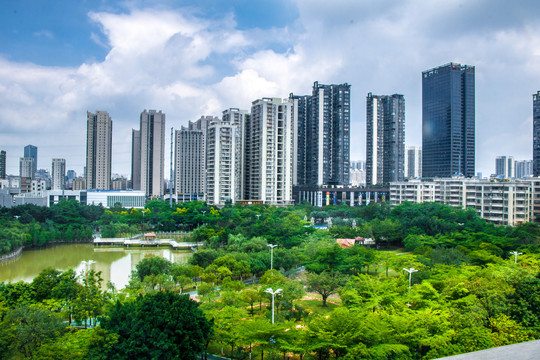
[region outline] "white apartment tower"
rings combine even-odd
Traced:
[[[152,110],[144,110],[140,116],[140,190],[145,191],[146,195],[150,197],[162,197],[164,193],[164,163],[165,141],[165,114],[160,111]]]
[[[189,121],[187,128],[182,129],[189,130],[197,130],[202,132],[202,156],[201,160],[202,164],[201,171],[201,186],[202,192],[206,197],[207,190],[206,186],[207,170],[207,161],[206,157],[207,141],[207,137],[208,129],[211,123],[216,122],[221,120],[217,117],[211,116],[201,116],[198,120],[194,121]]]
[[[175,187],[174,191],[177,202],[186,202],[194,200],[203,200],[204,196],[202,188],[203,158],[203,132],[200,130],[189,130],[184,127],[180,130],[175,131],[175,167],[174,171],[175,175]]]
[[[86,168],[86,181],[87,189],[92,189],[109,190],[111,182],[112,146],[112,120],[107,111],[96,111],[96,113],[87,112],[87,145]]]
[[[243,139],[242,130],[245,122],[249,117],[249,113],[245,110],[240,110],[236,108],[231,108],[224,111],[222,120],[217,119],[210,122],[207,130],[206,147],[206,172],[207,176],[206,187],[206,199],[209,205],[224,205],[227,200],[234,202],[242,198],[243,190]]]
[[[422,165],[422,152],[421,147],[415,146],[406,146],[405,152],[404,171],[404,177],[409,179],[420,178],[422,177],[422,171],[421,173]]]
[[[52,190],[64,190],[65,186],[66,170],[65,159],[53,158],[52,161]]]
[[[293,149],[294,131],[293,104],[289,99],[265,98],[252,102],[251,115],[245,125],[244,178],[244,200],[260,201],[267,204],[276,205],[289,205],[293,203],[292,193],[293,173]]]

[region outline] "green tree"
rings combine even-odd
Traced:
[[[155,256],[143,258],[136,266],[136,273],[140,280],[140,281],[144,281],[145,277],[150,275],[154,275],[169,274],[172,267],[172,263],[164,258]]]
[[[102,319],[102,325],[104,329],[119,335],[118,343],[114,345],[108,355],[113,359],[194,359],[203,349],[205,343],[212,331],[211,326],[196,303],[192,301],[186,296],[166,291],[140,296],[133,302],[122,303],[118,302],[111,308],[108,317]]]
[[[325,271],[319,274],[315,273],[308,273],[307,275],[308,291],[313,291],[319,293],[322,297],[322,306],[325,307],[327,306],[326,302],[328,297],[333,294],[337,293],[340,287],[342,287],[347,282],[347,278],[341,273],[336,271]]]
[[[47,309],[42,304],[22,304],[7,313],[5,318],[0,327],[0,343],[10,340],[8,343],[4,343],[5,354],[9,353],[20,354],[27,358],[33,358],[36,351],[46,341],[52,341],[59,336],[64,328],[59,314],[54,313]]]

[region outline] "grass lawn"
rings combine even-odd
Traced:
[[[335,304],[327,302],[327,307],[323,307],[322,304],[322,300],[301,300],[296,302],[296,303],[301,305],[308,313],[317,314],[325,314],[330,312],[339,306]]]

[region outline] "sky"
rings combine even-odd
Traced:
[[[139,114],[145,109],[162,110],[166,115],[168,129],[182,126],[205,115],[220,116],[223,110],[232,107],[249,110],[252,101],[264,97],[287,98],[290,93],[311,94],[313,84],[351,84],[351,160],[366,160],[366,96],[370,92],[376,95],[403,94],[406,102],[406,146],[422,144],[421,71],[452,62],[476,66],[476,170],[486,176],[494,172],[496,156],[509,155],[518,160],[532,159],[532,94],[540,91],[540,1],[468,0],[464,1],[396,0],[232,0],[110,1],[106,0],[50,1],[20,0],[0,2],[0,149],[7,151],[7,173],[16,175],[24,145],[38,146],[38,168],[51,169],[51,158],[66,158],[66,167],[82,175],[86,152],[86,111],[107,110],[113,120],[113,147],[112,172],[130,177],[131,128],[139,129]],[[165,167],[169,173],[170,134],[167,130]]]

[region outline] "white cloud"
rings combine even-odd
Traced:
[[[91,40],[110,50],[104,60],[69,68],[46,67],[0,59],[0,147],[8,149],[8,171],[18,172],[18,159],[26,142],[40,146],[40,156],[66,156],[68,169],[76,163],[81,171],[85,155],[86,110],[108,110],[114,121],[113,172],[129,173],[130,133],[132,127],[138,127],[138,116],[144,108],[162,109],[167,115],[168,125],[178,127],[203,115],[220,115],[222,110],[229,107],[249,108],[252,101],[263,96],[287,97],[289,93],[309,94],[314,81],[325,83],[348,83],[352,85],[352,159],[364,158],[365,151],[365,97],[369,91],[378,94],[402,93],[406,97],[407,144],[421,145],[421,71],[452,61],[476,65],[477,101],[477,169],[487,174],[491,172],[494,151],[505,151],[508,155],[523,156],[532,149],[532,140],[527,142],[531,105],[531,94],[540,88],[540,44],[539,5],[534,2],[522,3],[527,12],[522,20],[510,5],[495,9],[489,1],[463,2],[457,0],[444,3],[414,0],[399,2],[296,0],[300,15],[295,23],[283,28],[238,30],[233,14],[224,14],[221,19],[203,19],[190,10],[134,9],[128,13],[91,12],[88,17],[100,26],[102,34],[89,34]],[[68,145],[68,152],[61,147],[62,141]],[[506,138],[505,146],[495,146]],[[48,166],[47,161],[38,166]]]

